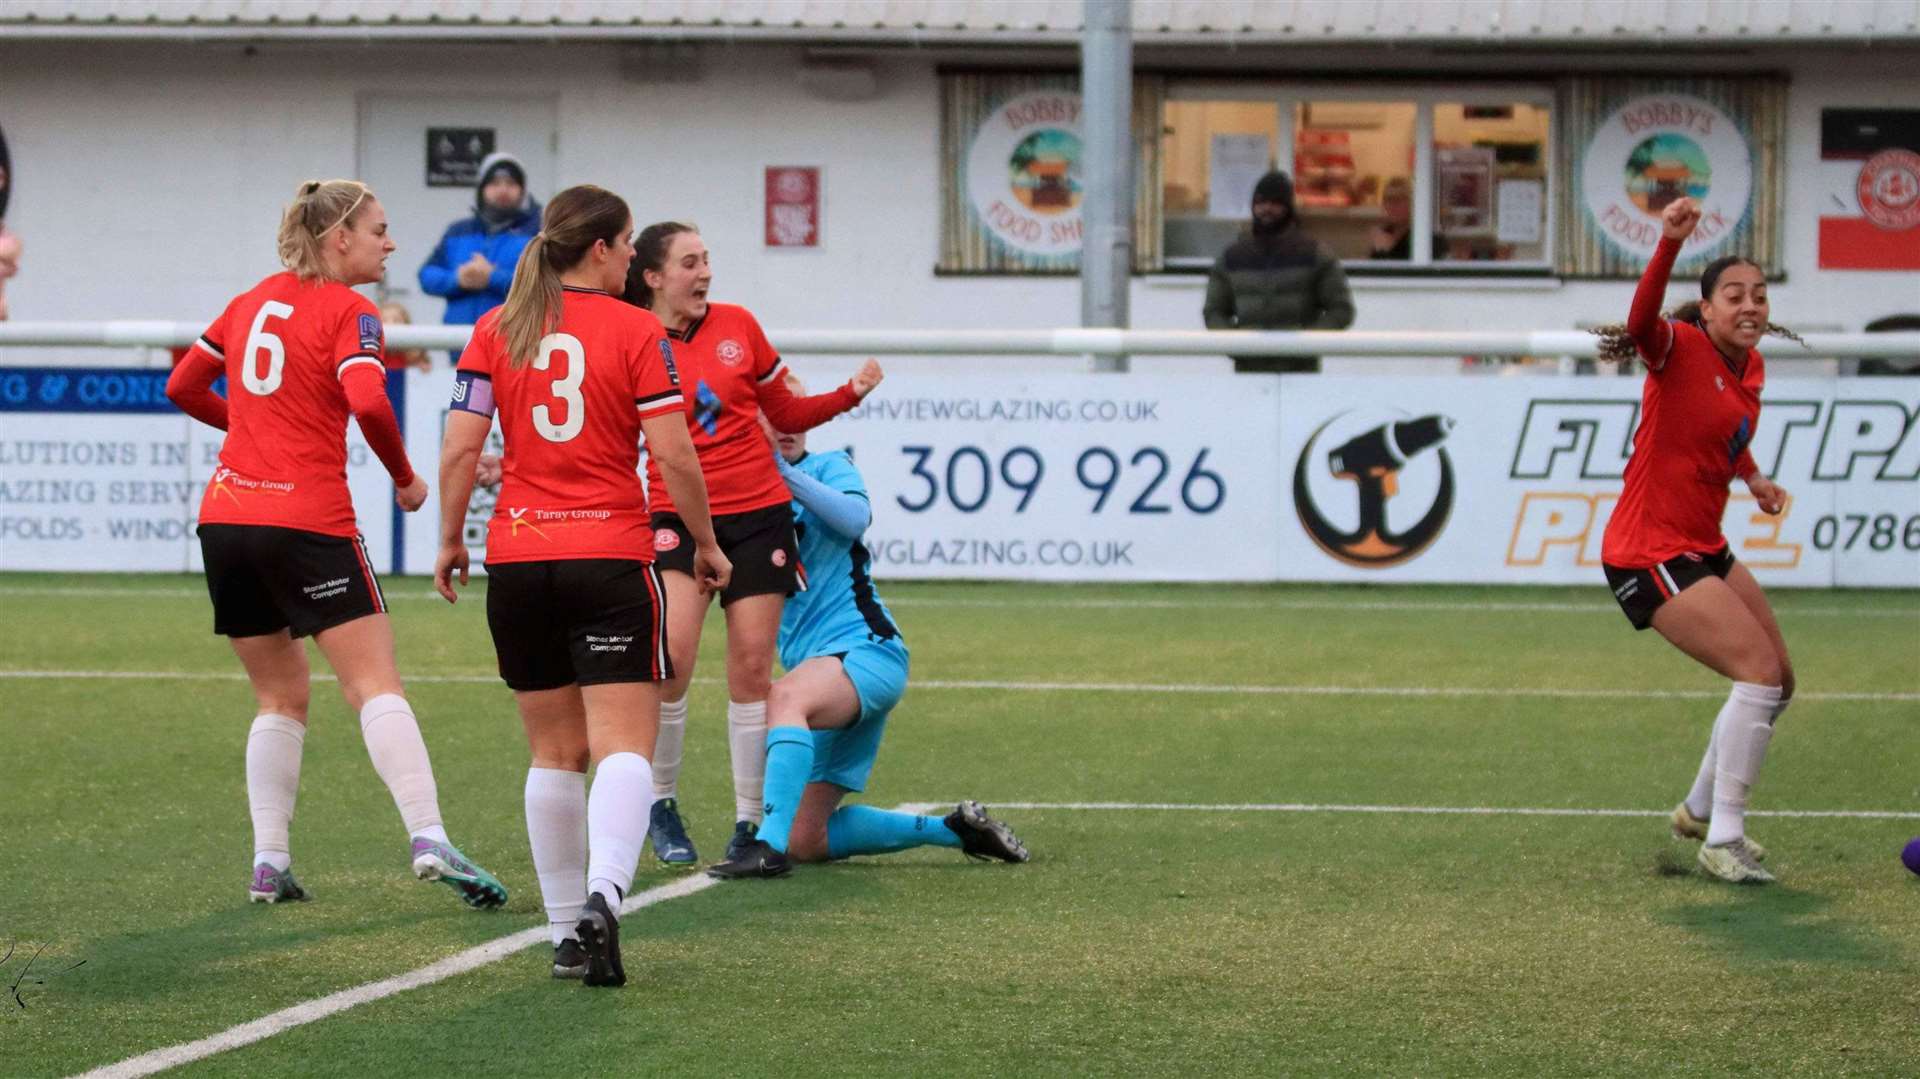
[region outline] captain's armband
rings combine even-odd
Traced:
[[[449,409],[465,411],[490,419],[495,413],[494,393],[490,378],[486,375],[471,371],[461,370],[456,373]]]

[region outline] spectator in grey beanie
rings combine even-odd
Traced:
[[[481,315],[505,301],[521,251],[540,228],[541,206],[531,197],[523,164],[511,154],[497,151],[483,159],[476,188],[474,214],[451,224],[418,274],[422,290],[447,301],[443,323],[472,325]],[[449,353],[456,364],[459,352]]]
[[[1210,271],[1203,313],[1208,329],[1292,330],[1297,329],[1346,329],[1356,316],[1351,292],[1340,261],[1329,248],[1304,231],[1295,210],[1293,185],[1286,172],[1270,171],[1257,182],[1252,197],[1250,229],[1223,252]],[[1236,372],[1314,373],[1319,371],[1318,357],[1234,357]]]

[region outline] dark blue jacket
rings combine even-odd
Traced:
[[[423,291],[447,299],[444,322],[448,324],[473,324],[482,314],[505,301],[521,251],[540,228],[541,206],[529,200],[526,210],[510,224],[491,232],[478,213],[451,224],[418,274]],[[457,271],[477,250],[495,266],[485,291],[469,291],[458,284]]]

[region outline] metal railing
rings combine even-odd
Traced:
[[[1062,328],[1027,330],[770,330],[771,342],[783,352],[798,355],[1183,355],[1387,357],[1478,356],[1595,357],[1599,340],[1580,330],[1455,331],[1184,331]],[[207,324],[150,320],[0,322],[0,346],[181,348],[192,343]],[[1769,337],[1764,348],[1777,357],[1920,359],[1920,332],[1888,333],[1809,333],[1804,350],[1793,342]],[[389,348],[457,349],[465,345],[471,331],[469,327],[400,325],[387,327]]]

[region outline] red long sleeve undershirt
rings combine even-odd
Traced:
[[[1627,329],[1639,352],[1651,369],[1657,371],[1665,366],[1672,344],[1672,327],[1660,314],[1671,272],[1681,248],[1681,242],[1663,236],[1644,272],[1635,293],[1627,324]],[[1743,480],[1760,472],[1749,449],[1743,448],[1735,461],[1736,477]]]
[[[1660,314],[1671,273],[1681,247],[1680,241],[1663,237],[1642,275],[1634,296],[1627,323],[1627,329],[1641,355],[1653,370],[1664,366],[1671,345],[1672,329]]]
[[[225,370],[207,354],[195,348],[174,368],[166,388],[167,397],[190,417],[213,428],[225,431],[229,426],[227,401],[211,391],[212,384]]]
[[[408,459],[403,438],[387,392],[385,369],[362,363],[349,366],[341,377],[350,409],[365,439],[390,474],[396,487],[406,487],[414,482],[415,474]]]
[[[776,430],[789,434],[798,434],[812,429],[853,408],[860,400],[850,382],[832,391],[802,398],[794,396],[782,377],[761,385],[757,392],[760,407]]]
[[[367,442],[387,469],[397,487],[409,486],[415,478],[398,424],[386,391],[384,371],[369,364],[354,364],[341,376],[349,407]],[[223,432],[229,428],[229,403],[211,390],[212,384],[225,370],[197,348],[174,369],[167,386],[167,395],[186,415]]]

